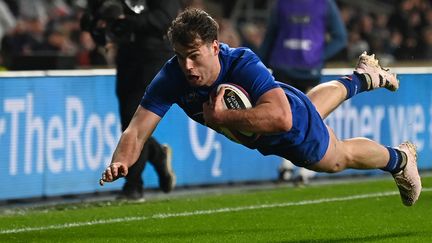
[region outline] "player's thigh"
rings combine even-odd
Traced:
[[[346,150],[344,147],[344,143],[337,138],[333,130],[327,126],[329,134],[329,144],[326,152],[323,158],[317,163],[307,168],[315,171],[328,172],[332,173],[341,171],[341,170],[345,169],[346,165]]]
[[[316,109],[323,119],[324,119],[333,111],[345,100],[346,96],[346,90],[344,86],[340,82],[336,81],[329,81],[331,82],[322,83],[315,87],[310,90],[307,94],[308,97],[314,105]]]

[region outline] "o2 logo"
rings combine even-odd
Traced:
[[[220,166],[221,165],[222,151],[221,143],[215,139],[216,132],[208,128],[204,128],[206,129],[205,141],[202,144],[198,135],[198,126],[196,122],[191,119],[188,119],[189,135],[190,140],[192,149],[194,155],[198,160],[203,161],[207,160],[214,150],[215,154],[211,170],[211,175],[214,177],[218,177],[222,175],[222,172]]]

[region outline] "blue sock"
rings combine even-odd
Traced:
[[[391,147],[386,147],[389,153],[390,157],[388,164],[383,168],[381,168],[382,170],[387,171],[393,174],[397,173],[403,169],[405,169],[404,168],[406,164],[406,156],[403,155],[401,151],[398,150]]]
[[[359,93],[363,92],[368,90],[368,84],[365,78],[364,79],[364,74],[359,74],[355,72],[354,73],[353,75],[345,76],[342,77],[337,80],[338,81],[344,85],[347,90],[347,95],[346,99],[348,99]]]

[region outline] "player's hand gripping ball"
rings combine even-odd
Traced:
[[[216,90],[213,91],[210,96],[210,103],[212,102],[212,98],[214,98],[223,87],[224,91],[222,102],[225,109],[247,109],[252,108],[252,104],[250,100],[249,94],[241,87],[235,84],[229,83],[225,83],[219,85]],[[230,139],[235,142],[243,144],[249,144],[256,140],[260,135],[251,132],[245,131],[241,131],[224,127],[217,127],[216,129]]]

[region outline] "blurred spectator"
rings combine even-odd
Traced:
[[[431,25],[432,15],[428,18],[428,13],[431,8],[431,3],[426,0],[398,0],[394,11],[389,14],[378,9],[358,11],[355,6],[346,3],[342,4],[341,10],[342,16],[349,32],[349,41],[347,49],[347,59],[350,60],[356,59],[359,53],[363,51],[369,51],[377,54],[380,58],[384,65],[398,60],[410,60],[423,58],[423,42],[422,33],[424,28]]]
[[[273,74],[277,80],[291,85],[305,92],[319,83],[324,62],[342,50],[347,45],[347,33],[336,4],[333,0],[328,0],[324,1],[318,0],[298,0],[288,1],[280,0],[277,1],[271,14],[264,40],[261,47],[260,52],[263,62],[273,70]]]
[[[14,27],[15,27],[16,21],[15,17],[14,16],[10,10],[7,4],[2,0],[0,0],[0,43],[1,45],[1,41],[4,35]]]
[[[77,58],[78,66],[81,67],[103,66],[108,64],[105,56],[103,52],[103,47],[98,47],[94,42],[89,32],[82,32],[80,35],[79,45],[79,49],[77,53]]]
[[[247,22],[240,26],[240,31],[242,39],[242,43],[241,45],[249,48],[256,53],[258,53],[264,37],[264,28],[255,23],[251,23]]]
[[[290,1],[280,0],[276,2],[267,27],[267,32],[264,39],[260,53],[263,61],[267,66],[273,70],[273,75],[276,80],[286,83],[299,89],[305,93],[318,84],[321,78],[321,71],[324,65],[325,61],[336,54],[346,46],[347,42],[347,35],[345,27],[336,4],[333,0],[294,0]],[[314,176],[315,172],[308,170],[304,168],[300,168],[298,176],[292,177],[294,166],[290,161],[283,159],[279,169],[279,178],[281,181],[294,180],[294,182],[301,182],[307,184],[310,178]]]
[[[4,4],[5,2],[9,8],[11,12],[15,18],[19,16],[19,13],[18,4],[16,0],[3,0]]]
[[[228,44],[231,47],[239,47],[241,43],[241,40],[239,35],[237,31],[229,19],[220,18],[216,19],[219,25],[219,40],[224,43]]]
[[[12,32],[4,37],[2,43],[2,53],[6,66],[10,66],[13,59],[18,56],[26,55],[30,55],[40,50],[42,50],[42,46],[44,41],[44,35],[45,27],[42,22],[38,19],[26,19],[22,18],[19,19],[15,28]]]
[[[182,7],[185,8],[191,8],[206,9],[206,7],[203,0],[183,0],[182,3]]]
[[[16,2],[18,18],[16,27],[3,39],[2,47],[4,50],[1,54],[7,68],[30,69],[31,63],[40,64],[43,62],[38,62],[36,58],[23,58],[25,57],[38,56],[43,60],[47,60],[41,58],[50,58],[50,62],[44,62],[47,64],[43,68],[53,69],[54,68],[65,68],[66,66],[61,67],[60,63],[67,63],[57,58],[67,58],[68,68],[73,67],[74,57],[78,53],[80,41],[79,19],[80,13],[79,6],[74,4],[78,8],[74,9],[62,0],[41,1],[37,0],[33,1],[28,1],[20,0]],[[21,62],[28,63],[24,65],[20,65]],[[30,7],[34,11],[29,11]]]
[[[423,29],[422,37],[423,43],[421,52],[422,54],[421,58],[427,60],[432,60],[432,25],[428,26]]]
[[[376,8],[367,8],[361,7],[363,3],[337,0],[340,8],[340,14],[349,33],[349,42],[346,49],[330,60],[353,60],[363,51],[375,52],[386,63],[403,60],[430,60],[424,51],[428,48],[427,37],[432,21],[431,1],[427,0],[408,0],[380,1]],[[46,52],[62,54],[67,53],[72,55],[76,54],[78,64],[83,51],[90,46],[81,47],[81,35],[77,29],[81,13],[86,5],[86,0],[0,0],[0,43],[5,38],[5,43],[1,43],[1,58],[6,66],[12,62],[11,57],[19,55],[34,55]],[[196,0],[182,0],[185,6],[195,7],[205,9],[217,18],[221,28],[220,36],[223,42],[227,42],[234,46],[246,46],[254,50],[261,44],[265,29],[260,25],[263,9],[269,7],[260,0],[254,0],[248,5],[256,8],[243,13],[249,17],[253,15],[253,11],[262,11],[256,14],[256,18],[252,21],[244,21],[247,16],[232,18],[231,14],[244,12],[234,10],[241,5],[236,1]],[[97,56],[107,58],[107,54],[99,49],[91,51]],[[94,65],[99,65],[101,61],[96,61]],[[113,63],[106,59],[105,62]],[[259,5],[262,9],[256,9]],[[394,10],[389,11],[393,6]]]
[[[17,0],[19,13],[19,17],[30,19],[39,19],[43,24],[47,23],[50,19],[68,15],[71,11],[70,7],[62,0]]]
[[[76,46],[68,37],[63,30],[52,30],[48,32],[47,32],[39,51],[42,51],[48,53],[52,52],[50,53],[57,55],[65,55],[72,56],[76,55],[77,51],[77,47]]]
[[[390,17],[389,26],[392,31],[396,31],[402,34],[403,39],[398,49],[395,50],[394,55],[399,59],[412,59],[418,56],[418,39],[420,38],[420,34],[419,30],[421,29],[422,21],[420,14],[417,10],[415,1],[410,0],[403,0],[398,6],[397,11]]]
[[[375,15],[375,23],[373,24],[373,28],[371,34],[370,32],[371,39],[370,37],[371,52],[381,56],[381,62],[382,60],[382,55],[379,54],[386,54],[386,53],[390,54],[389,52],[389,48],[388,46],[390,42],[391,33],[389,29],[388,28],[387,29],[389,16],[384,14],[379,14]]]
[[[358,56],[363,52],[365,51],[369,52],[370,48],[368,43],[366,40],[362,39],[360,33],[357,31],[349,31],[349,36],[347,48],[347,57],[349,61],[353,60],[357,60]]]
[[[237,31],[236,27],[229,18],[224,17],[222,7],[220,3],[216,3],[212,1],[194,0],[183,0],[183,8],[195,8],[202,9],[210,13],[214,17],[217,22],[219,26],[219,39],[220,41],[229,45],[232,47],[239,47],[241,44],[241,39],[239,34]]]
[[[16,20],[14,16],[10,10],[8,6],[4,1],[0,0],[0,54],[1,52],[0,59],[0,69],[4,69],[3,67],[5,64],[3,59],[4,55],[3,56],[2,46],[3,48],[2,42],[4,35],[10,31],[12,31],[12,29],[16,24]]]
[[[36,19],[40,20],[45,24],[49,15],[49,14],[46,7],[46,1],[42,0],[17,0],[18,6],[18,13],[20,18],[27,19]]]
[[[372,36],[375,30],[375,22],[371,14],[367,13],[363,13],[359,18],[358,27],[358,29],[360,36],[361,39],[366,41],[369,45],[371,48],[371,42],[373,38]],[[354,57],[357,59],[358,56]],[[371,50],[372,52],[374,51],[372,50]]]

